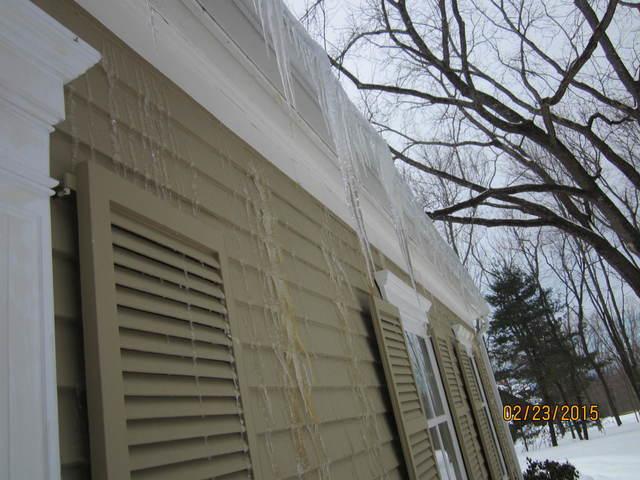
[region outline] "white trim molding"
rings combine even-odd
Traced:
[[[428,313],[431,307],[431,302],[409,285],[402,280],[397,276],[388,270],[382,270],[375,273],[375,279],[380,289],[384,299],[398,308],[404,329],[410,332],[426,337],[427,333],[428,319]]]
[[[54,327],[50,208],[49,201],[57,182],[49,177],[49,136],[55,124],[64,119],[64,84],[82,73],[99,60],[98,53],[28,0],[1,0],[0,5],[0,478],[9,480],[34,479],[60,479]]]
[[[473,341],[475,337],[474,332],[465,326],[461,324],[455,324],[452,328],[456,338],[458,342],[462,345],[469,356],[473,358]]]

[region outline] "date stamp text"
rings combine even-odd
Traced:
[[[600,415],[599,406],[594,404],[589,405],[569,404],[565,404],[549,405],[545,404],[525,405],[513,405],[505,404],[503,408],[503,420],[508,421],[541,422],[556,421],[596,421],[600,419]]]

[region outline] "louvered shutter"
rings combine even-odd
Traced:
[[[502,478],[502,471],[498,448],[495,442],[493,434],[491,430],[490,419],[487,415],[483,405],[482,393],[475,374],[472,361],[464,347],[459,343],[457,343],[457,351],[459,363],[463,379],[466,386],[473,413],[480,436],[481,441],[492,478],[497,479]]]
[[[92,470],[93,479],[186,479],[247,477],[251,467],[241,401],[241,388],[238,379],[223,279],[225,268],[221,239],[209,226],[95,164],[82,164],[78,172],[78,208],[83,314]]]
[[[520,479],[521,477],[518,460],[513,455],[512,439],[510,433],[508,425],[503,419],[502,410],[495,397],[493,387],[487,370],[479,355],[475,355],[478,372],[486,394],[490,412],[494,422],[496,432],[503,454],[508,472],[509,479]]]
[[[426,480],[439,478],[424,409],[420,399],[398,310],[393,306],[375,297],[372,312],[374,328],[389,392],[393,411],[399,433],[401,445],[410,480]]]
[[[448,337],[432,334],[439,368],[452,414],[464,460],[470,480],[485,479],[489,478],[482,450],[478,441],[478,437],[473,417],[469,404],[451,341]]]

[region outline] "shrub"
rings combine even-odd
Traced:
[[[560,463],[552,460],[538,461],[534,461],[530,458],[527,458],[527,467],[523,474],[524,480],[577,480],[580,478],[580,474],[573,465],[568,462]]]

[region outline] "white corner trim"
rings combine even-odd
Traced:
[[[36,479],[56,480],[60,478],[60,458],[58,440],[58,417],[54,327],[52,260],[51,242],[50,197],[57,182],[49,176],[49,136],[55,124],[64,119],[64,83],[83,73],[101,58],[96,51],[28,0],[0,0],[0,478],[9,480]]]
[[[469,356],[473,356],[473,341],[475,337],[475,333],[465,326],[460,324],[457,324],[452,327],[454,333],[457,341],[462,345]]]
[[[398,308],[403,326],[408,331],[424,336],[426,335],[428,323],[428,313],[431,306],[431,302],[409,285],[403,281],[397,276],[388,270],[382,270],[375,273],[375,279],[382,293],[384,300],[392,304]]]

